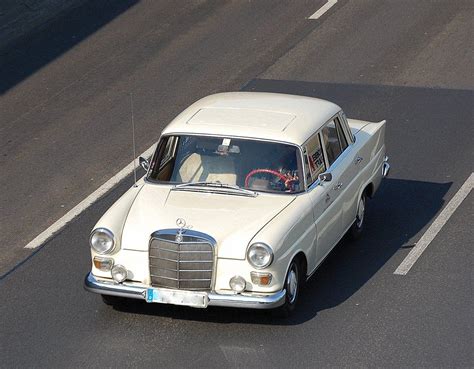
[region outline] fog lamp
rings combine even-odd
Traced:
[[[272,275],[271,273],[251,272],[251,279],[252,283],[261,286],[269,286],[272,280]]]
[[[241,276],[235,276],[231,278],[229,284],[232,290],[238,293],[244,292],[246,285],[245,279]]]
[[[102,271],[110,271],[112,268],[114,264],[114,260],[110,258],[106,258],[95,256],[97,257],[94,257],[93,261],[95,268],[96,268]]]
[[[124,266],[120,265],[115,265],[112,269],[111,273],[114,280],[119,283],[123,282],[127,277],[127,270]]]

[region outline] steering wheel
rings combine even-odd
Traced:
[[[279,178],[284,183],[286,188],[289,188],[290,183],[298,180],[294,179],[290,179],[276,170],[266,169],[257,169],[250,171],[247,175],[245,179],[245,187],[248,187],[250,178],[254,175],[260,173],[266,173],[271,174]]]

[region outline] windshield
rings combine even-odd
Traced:
[[[149,172],[148,179],[156,182],[178,184],[199,182],[203,185],[209,183],[228,185],[256,191],[284,193],[293,193],[301,191],[303,187],[300,156],[297,147],[286,144],[244,139],[201,136],[194,136],[180,135],[162,137],[154,154]]]

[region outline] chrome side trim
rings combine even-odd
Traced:
[[[232,307],[258,309],[270,309],[278,307],[284,304],[286,296],[286,290],[282,290],[268,295],[249,295],[235,294],[229,295],[212,292],[207,294],[208,300],[208,306]],[[139,283],[130,282],[122,283],[116,283],[111,280],[98,280],[90,273],[85,277],[84,287],[88,292],[135,299],[140,299],[146,301],[146,291],[148,287]],[[159,288],[154,288],[158,290]]]
[[[382,174],[383,178],[387,177],[390,171],[390,164],[388,162],[388,156],[385,156],[384,159],[382,167]]]

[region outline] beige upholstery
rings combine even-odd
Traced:
[[[269,180],[252,177],[251,178],[249,182],[249,187],[250,189],[259,190],[269,190],[270,188],[270,182]]]
[[[177,181],[184,182],[194,182],[203,181],[214,182],[218,181],[224,184],[236,185],[237,176],[235,170],[234,158],[227,156],[217,156],[201,155],[193,152],[182,164],[177,176]]]

